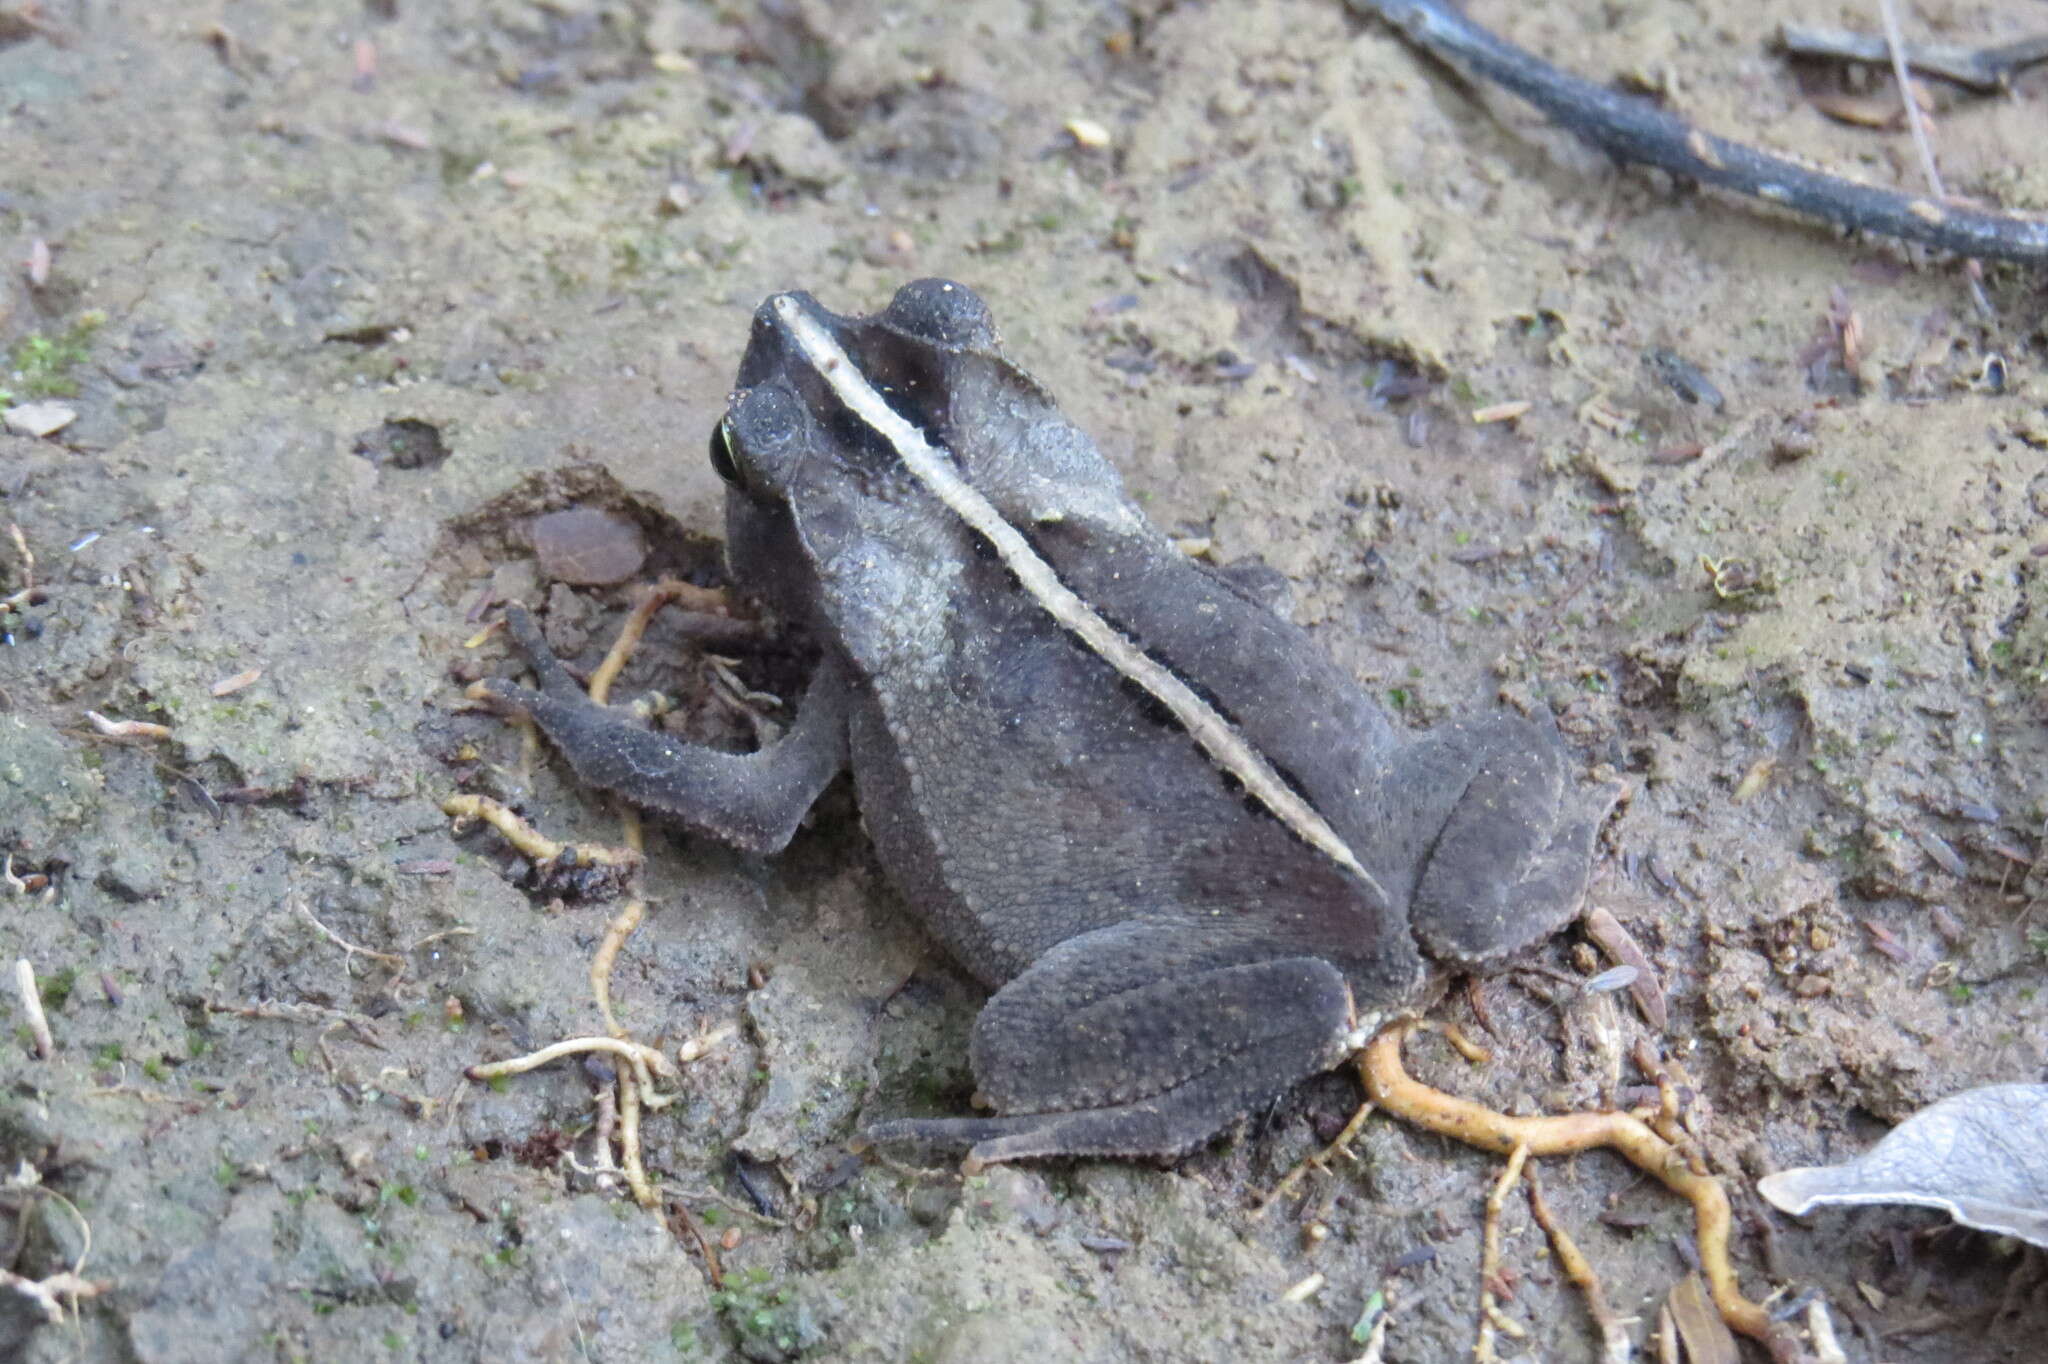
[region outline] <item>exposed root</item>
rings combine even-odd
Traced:
[[[63,1271],[40,1280],[33,1280],[0,1268],[0,1287],[7,1287],[31,1299],[41,1310],[46,1321],[53,1325],[61,1324],[65,1318],[63,1299],[69,1299],[74,1314],[78,1300],[97,1296],[111,1287],[108,1282],[87,1280],[70,1271]]]
[[[1595,1270],[1566,1230],[1553,1214],[1543,1194],[1537,1170],[1531,1168],[1525,1171],[1527,1194],[1533,1217],[1549,1238],[1560,1266],[1584,1296],[1603,1342],[1602,1364],[1625,1364],[1632,1356],[1632,1344],[1626,1328],[1628,1323],[1614,1315]]]
[[[0,1285],[30,1299],[41,1311],[46,1322],[56,1326],[64,1321],[66,1300],[75,1317],[79,1300],[98,1296],[113,1287],[109,1282],[84,1279],[83,1271],[92,1250],[91,1225],[71,1200],[42,1184],[41,1172],[24,1159],[0,1187],[0,1192],[27,1200],[19,1206],[22,1217],[37,1199],[49,1199],[67,1210],[80,1232],[80,1247],[69,1269],[35,1280],[0,1266]]]
[[[447,797],[442,804],[443,812],[458,821],[479,820],[491,826],[521,854],[538,863],[566,862],[576,867],[608,867],[630,872],[641,864],[642,856],[636,849],[562,843],[549,838],[503,804],[491,798],[472,794],[458,794]]]
[[[1376,1107],[1370,1100],[1361,1105],[1333,1140],[1320,1151],[1299,1161],[1257,1204],[1254,1211],[1261,1214],[1279,1201],[1291,1194],[1311,1169],[1326,1172],[1334,1161],[1340,1158],[1349,1161],[1356,1159],[1349,1148]]]
[[[624,1037],[627,1031],[617,1022],[611,1003],[610,976],[619,952],[641,923],[645,912],[645,901],[635,894],[629,898],[608,924],[605,935],[592,959],[589,974],[594,999],[608,1031],[613,1037]],[[624,844],[632,853],[641,854],[644,849],[643,831],[637,811],[627,809],[622,812]]]
[[[134,740],[168,740],[173,734],[171,727],[155,722],[132,720],[113,720],[95,711],[86,710],[86,717],[100,737],[119,742]]]
[[[680,1072],[664,1053],[652,1046],[626,1039],[603,1036],[588,1036],[564,1040],[519,1057],[471,1066],[464,1073],[473,1080],[486,1081],[524,1073],[570,1055],[589,1052],[607,1053],[623,1057],[634,1070],[641,1084],[651,1086],[650,1074],[670,1079],[679,1078]]]
[[[618,1088],[619,1140],[621,1169],[635,1200],[642,1208],[652,1208],[658,1205],[658,1193],[646,1175],[640,1152],[639,1125],[641,1090],[637,1085],[626,1083],[622,1074]]]
[[[607,703],[611,687],[637,647],[649,623],[662,607],[672,602],[682,603],[687,610],[724,615],[727,605],[726,593],[718,590],[703,588],[680,580],[666,579],[646,589],[635,602],[605,658],[591,676],[586,686],[587,693],[600,704]]]
[[[355,956],[360,955],[390,967],[403,974],[408,964],[405,958],[396,954],[369,949],[350,942],[319,920],[308,906],[301,902],[296,905],[298,914],[320,934],[330,942],[343,950],[351,963]]]
[[[1523,1147],[1531,1156],[1565,1155],[1607,1146],[1693,1203],[1697,1242],[1712,1301],[1730,1327],[1765,1344],[1779,1360],[1792,1360],[1799,1351],[1794,1337],[1743,1294],[1729,1258],[1731,1218],[1728,1196],[1714,1177],[1695,1171],[1685,1155],[1639,1118],[1618,1112],[1584,1113],[1557,1116],[1513,1117],[1434,1089],[1406,1075],[1400,1050],[1415,1021],[1403,1020],[1385,1027],[1358,1055],[1358,1065],[1368,1096],[1394,1116],[1483,1150],[1510,1157]]]
[[[612,918],[589,967],[590,988],[607,1036],[572,1038],[514,1060],[473,1066],[466,1072],[472,1079],[485,1080],[518,1074],[571,1054],[605,1051],[626,1062],[618,1069],[615,1092],[601,1100],[593,1173],[601,1187],[609,1187],[614,1173],[622,1175],[638,1205],[658,1207],[661,1192],[645,1171],[640,1144],[641,1111],[664,1108],[674,1097],[657,1090],[654,1078],[678,1079],[680,1070],[659,1049],[630,1039],[614,1012],[610,981],[618,955],[644,918],[647,902],[633,894]],[[644,836],[637,810],[622,809],[622,844],[615,848],[567,845],[548,838],[494,799],[472,795],[454,795],[443,801],[443,811],[456,819],[480,819],[492,825],[517,851],[541,865],[567,859],[572,866],[613,868],[626,878],[644,863]],[[677,600],[694,610],[724,612],[725,594],[671,580],[654,585],[638,598],[606,657],[585,686],[590,699],[603,705],[656,611]],[[677,1056],[684,1065],[699,1058],[733,1032],[729,1027],[703,1033],[680,1046]],[[714,1283],[718,1275],[717,1263],[699,1237]],[[611,1144],[616,1137],[619,1164],[611,1166]],[[695,1230],[684,1213],[684,1225]]]
[[[1480,1271],[1480,1323],[1474,1358],[1482,1364],[1491,1364],[1499,1358],[1493,1345],[1496,1332],[1518,1340],[1526,1338],[1526,1330],[1502,1310],[1499,1304],[1501,1277],[1500,1254],[1500,1216],[1507,1197],[1519,1181],[1523,1167],[1530,1152],[1527,1144],[1518,1144],[1510,1152],[1505,1166],[1485,1204]]]

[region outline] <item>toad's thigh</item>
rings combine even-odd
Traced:
[[[1064,942],[996,993],[976,1022],[971,1049],[972,1066],[984,1093],[1003,1113],[1063,1111],[1123,1104],[1193,1085],[1213,1090],[1216,1104],[1239,1107],[1216,1118],[1215,1127],[1341,1059],[1352,1020],[1352,998],[1341,974],[1328,962],[1309,956],[1274,956],[1275,948],[1227,931],[1207,933],[1183,922],[1140,922],[1114,925]]]

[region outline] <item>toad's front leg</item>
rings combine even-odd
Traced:
[[[538,675],[538,692],[493,679],[480,685],[476,695],[497,710],[530,718],[567,759],[585,784],[618,794],[636,806],[664,813],[747,853],[770,854],[783,848],[820,792],[846,764],[847,679],[844,664],[830,653],[821,661],[802,699],[794,727],[776,742],[754,753],[734,753],[686,743],[639,725],[626,712],[593,702],[549,649],[529,612],[512,606],[505,616],[511,638]]]

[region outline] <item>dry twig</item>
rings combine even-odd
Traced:
[[[38,1058],[48,1060],[54,1052],[55,1044],[43,1007],[33,967],[25,957],[15,963],[15,979],[17,991]]]
[[[119,721],[113,720],[95,711],[88,710],[85,715],[99,736],[118,741],[143,739],[152,740],[170,739],[173,731],[161,723],[133,720]]]
[[[723,1273],[715,1251],[702,1233],[686,1205],[679,1198],[668,1201],[671,1223],[685,1231],[697,1248],[706,1268],[706,1276],[715,1292],[723,1288]]]
[[[1786,22],[1779,30],[1779,47],[1788,55],[1802,58],[1856,62],[1877,66],[1888,64],[1891,52],[1902,53],[1905,65],[1924,74],[1935,76],[1987,95],[2009,88],[2015,72],[2048,59],[2048,37],[2038,37],[1990,47],[1972,48],[1950,44],[1889,44],[1887,37]]]
[[[1624,95],[1578,78],[1505,41],[1452,9],[1446,0],[1348,0],[1354,9],[1378,15],[1419,47],[1456,68],[1470,71],[1529,101],[1577,137],[1622,161],[1654,166],[1676,175],[1762,200],[1792,213],[1855,231],[1875,233],[1951,251],[1965,257],[2007,259],[2033,265],[2048,264],[2048,218],[2005,213],[1946,198],[1911,195],[1854,181],[1710,134],[1649,101]]]
[[[1637,973],[1627,985],[1637,1007],[1654,1030],[1661,1034],[1668,1023],[1668,1008],[1655,968],[1634,938],[1612,913],[1603,907],[1596,906],[1583,915],[1582,926],[1587,935],[1615,964],[1635,967]]]
[[[360,955],[391,967],[402,974],[408,965],[405,958],[395,954],[373,950],[351,943],[319,920],[307,905],[301,902],[296,905],[298,915],[329,941],[343,950],[346,955],[345,962],[351,962],[354,956]]]
[[[1716,1314],[1698,1272],[1691,1272],[1675,1284],[1667,1295],[1664,1306],[1669,1313],[1686,1359],[1694,1364],[1740,1364],[1740,1349],[1724,1318]]]
[[[1905,46],[1895,0],[1878,0],[1886,32],[1886,45],[1905,121],[1910,130],[1928,187],[1936,198],[1946,200],[1947,196],[1935,159],[1924,116],[1917,100],[1908,69]],[[1973,258],[1967,278],[1974,305],[1982,316],[1991,317],[1996,315],[1981,285],[1981,266]]]

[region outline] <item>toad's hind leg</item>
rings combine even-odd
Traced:
[[[868,1140],[972,1148],[970,1159],[979,1164],[1056,1155],[1173,1155],[1189,1150],[1237,1118],[1343,1059],[1352,1025],[1351,993],[1338,969],[1317,957],[1272,957],[1274,949],[1239,939],[1203,941],[1199,930],[1183,922],[1144,921],[1114,925],[1063,942],[996,993],[977,1020],[970,1049],[975,1077],[1002,1117],[896,1120],[869,1129]]]
[[[1401,755],[1404,771],[1389,785],[1409,793],[1416,812],[1406,857],[1420,868],[1410,907],[1412,930],[1427,953],[1442,961],[1476,966],[1518,951],[1548,936],[1575,918],[1588,881],[1595,835],[1620,794],[1614,784],[1575,789],[1567,754],[1554,729],[1518,717],[1503,715],[1450,723]]]

